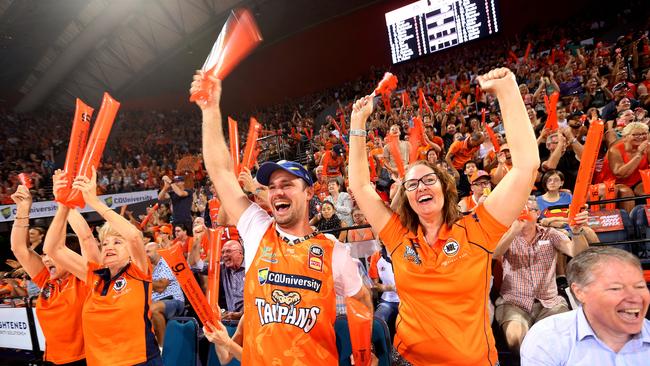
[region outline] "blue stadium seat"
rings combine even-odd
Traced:
[[[616,231],[604,232],[597,233],[598,239],[603,243],[619,241],[623,241],[627,240],[633,236],[634,226],[633,226],[628,213],[626,210],[621,209],[620,212],[622,220],[624,225],[624,229]],[[632,252],[631,244],[621,244],[619,245],[613,245],[613,246],[627,251]]]
[[[228,363],[224,365],[221,365],[215,351],[215,344],[210,343],[208,358],[208,366],[240,366],[240,361],[234,358]],[[232,324],[224,324],[227,330],[229,335],[232,337],[235,332],[237,328],[237,323],[233,322]]]
[[[175,317],[168,320],[165,334],[163,351],[162,356],[164,366],[201,366],[198,353],[199,335],[199,325],[196,319],[191,317]]]
[[[637,239],[650,239],[650,227],[648,223],[647,217],[645,213],[645,205],[636,205],[632,210],[630,215],[635,231],[635,235]],[[640,258],[650,258],[650,242],[642,242],[638,244],[633,249]]]
[[[390,335],[388,327],[384,321],[375,317],[373,320],[371,339],[374,348],[375,355],[379,360],[378,366],[389,366],[392,347],[390,340]],[[348,325],[347,317],[343,315],[338,315],[335,324],[336,341],[339,357],[339,366],[351,366],[350,357],[352,350]]]

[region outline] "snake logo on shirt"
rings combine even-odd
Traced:
[[[302,329],[307,334],[314,326],[321,311],[319,307],[315,306],[311,307],[296,307],[302,300],[301,296],[298,292],[292,291],[286,292],[282,290],[276,289],[271,294],[272,303],[267,302],[265,298],[255,298],[255,303],[257,307],[260,323],[263,326],[272,323],[279,323],[292,325]]]

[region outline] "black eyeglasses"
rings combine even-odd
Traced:
[[[438,176],[434,173],[430,173],[423,176],[419,179],[413,179],[407,180],[403,182],[403,186],[406,191],[415,191],[418,187],[420,182],[427,186],[434,185],[438,180]]]

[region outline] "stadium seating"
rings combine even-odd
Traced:
[[[199,324],[195,318],[187,317],[176,317],[169,320],[166,329],[162,358],[164,366],[201,366],[198,354],[199,332]]]
[[[392,347],[390,343],[390,335],[388,327],[384,321],[375,317],[373,321],[371,340],[374,350],[375,355],[379,360],[378,366],[389,366]],[[339,366],[351,366],[350,356],[352,353],[352,349],[348,325],[347,316],[341,315],[337,317],[335,324],[336,340],[339,356]]]

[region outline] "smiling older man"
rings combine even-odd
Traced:
[[[650,322],[644,318],[648,310],[650,296],[638,258],[628,252],[615,248],[601,247],[588,249],[578,255],[569,263],[568,278],[573,292],[582,305],[576,310],[546,318],[533,326],[524,340],[521,350],[521,366],[541,365],[647,365],[650,358]]]

